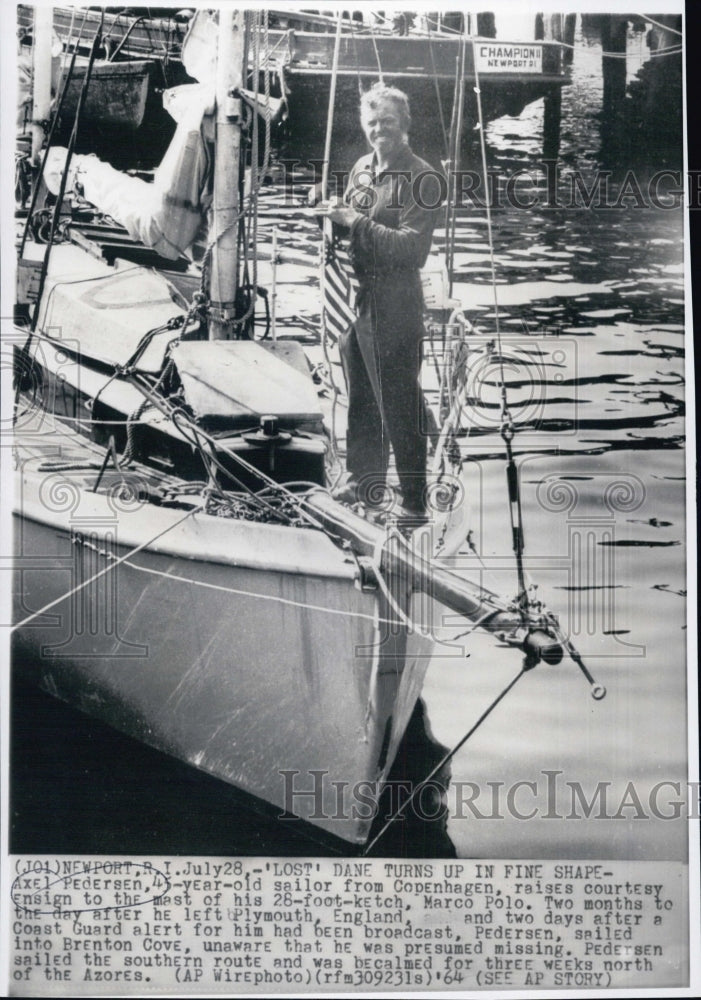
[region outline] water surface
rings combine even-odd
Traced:
[[[493,213],[493,233],[502,357],[510,407],[518,426],[514,449],[520,471],[527,569],[541,599],[557,614],[608,697],[592,701],[587,681],[572,662],[532,669],[452,761],[446,841],[442,823],[408,824],[392,831],[373,853],[478,857],[685,858],[686,824],[651,816],[650,793],[662,781],[686,781],[684,346],[683,236],[681,211],[626,201],[618,208],[576,208],[567,203],[575,171],[590,185],[599,166],[600,48],[580,35],[574,63],[574,85],[564,90],[560,206],[548,207],[543,196],[542,102],[488,126],[488,159],[503,180],[517,172],[520,200],[536,202],[529,210],[505,205]],[[14,847],[25,850],[235,854],[314,853],[321,850],[270,821],[252,817],[232,789],[132,742],[35,692],[19,689],[14,726]],[[499,407],[499,364],[483,368],[478,394],[466,413],[461,444],[473,519],[474,552],[465,551],[459,564],[504,595],[516,595]],[[453,747],[522,666],[520,652],[475,631],[430,665],[424,690],[425,716],[437,744]],[[317,269],[318,229],[275,185],[264,192],[258,244],[265,249],[275,224],[284,258],[279,267],[278,325],[281,336],[318,323]],[[475,205],[461,212],[457,230],[455,290],[474,323],[492,338],[497,333],[485,212]],[[418,732],[402,755],[415,780],[429,770],[441,752]],[[586,818],[571,818],[575,785],[589,802],[601,781],[609,798]],[[310,357],[321,360],[317,337],[307,337]],[[441,634],[447,639],[463,629],[450,620]],[[610,181],[614,202],[622,181],[620,169]],[[270,266],[259,264],[260,283],[270,280]],[[672,793],[667,789],[657,803],[664,811]],[[479,169],[477,150],[467,167]]]

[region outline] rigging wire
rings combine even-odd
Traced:
[[[441,96],[437,70],[435,62],[435,55],[433,47],[433,40],[429,34],[428,45],[431,62],[433,79],[443,139],[446,156],[450,157],[449,141],[445,123],[443,104]]]
[[[67,59],[67,57],[70,51],[70,46],[72,38],[75,19],[76,8],[74,6],[71,10],[71,18],[69,26],[67,40],[63,47],[61,66],[62,72],[65,71]],[[85,14],[83,20],[83,25],[85,22]]]
[[[375,34],[376,33],[372,32],[371,37],[372,42],[378,69],[378,76],[380,84],[384,84],[384,79],[382,67],[378,49]]]
[[[282,605],[321,613],[343,618],[367,621],[373,624],[394,625],[396,620],[360,611],[355,611],[286,598],[279,595],[258,592],[216,584],[200,579],[182,576],[171,571],[163,571],[147,566],[140,565],[131,561],[136,552],[132,551],[122,558],[121,562],[132,570],[186,585],[238,596],[247,597],[260,601],[267,601]],[[117,557],[107,549],[99,550],[92,543],[83,538],[81,544],[85,547],[91,548],[112,561],[108,569],[115,568]],[[73,595],[75,591],[71,590],[58,599],[58,603]],[[193,507],[186,516],[194,515],[201,512],[199,507]],[[35,615],[42,614],[47,608],[38,610]],[[91,578],[85,585],[94,582],[95,578]],[[18,628],[24,626],[24,622],[13,627]]]
[[[220,450],[233,459],[246,472],[281,494],[297,509],[299,517],[306,520],[315,528],[322,528],[321,523],[299,503],[299,496],[247,461],[239,454],[206,432],[203,428],[196,424],[182,408],[171,404],[167,399],[157,396],[143,378],[133,375],[127,376],[129,383],[139,390],[146,399],[172,421],[179,431],[198,451],[206,468],[210,468],[208,463],[212,462],[222,473],[259,500],[259,496],[234,476],[232,472],[221,464],[216,457],[216,451]],[[200,439],[205,441],[209,449],[207,454],[202,446]],[[188,431],[192,435],[188,439]]]
[[[36,294],[36,300],[29,327],[29,333],[23,348],[23,353],[27,353],[37,328],[43,291],[46,283],[51,252],[58,230],[61,209],[66,190],[71,158],[75,147],[81,117],[101,36],[104,17],[104,11],[100,18],[100,22],[94,36],[82,85],[79,95],[59,188],[53,213],[48,243],[42,259]],[[18,378],[15,388],[13,416],[13,421],[16,421],[22,379]],[[60,97],[66,96],[67,80]],[[47,150],[42,163],[42,170],[46,162]],[[26,237],[26,228],[23,243]],[[75,59],[74,53],[72,66]]]
[[[260,182],[258,157],[259,153],[259,134],[258,91],[260,67],[260,11],[256,10],[248,12],[249,30],[246,37],[252,37],[252,56],[253,68],[252,81],[255,98],[252,112],[250,157],[249,194],[246,220],[244,224],[242,236],[243,247],[244,273],[248,281],[249,256],[248,251],[251,240],[253,247],[257,247],[257,231],[258,219],[257,215],[258,193]],[[251,301],[241,322],[242,323],[254,312],[257,289],[257,255],[254,251],[252,259]]]
[[[193,439],[209,475],[209,482],[205,488],[207,496],[203,496],[202,503],[193,509],[187,511],[182,517],[150,539],[137,546],[125,555],[116,559],[107,566],[62,596],[51,602],[41,609],[35,612],[13,627],[13,629],[21,628],[62,601],[69,598],[120,564],[125,562],[134,569],[152,572],[149,568],[135,566],[132,562],[126,562],[143,549],[153,544],[156,540],[207,506],[207,497],[216,491],[216,477],[211,468],[216,467],[234,482],[240,484],[258,506],[270,509],[275,517],[279,518],[281,511],[270,504],[259,494],[255,493],[243,484],[227,469],[218,460],[215,453],[216,442],[199,428],[182,411],[172,410],[171,417],[174,424],[184,434],[183,428],[178,422],[180,412],[187,421],[188,430],[192,432]],[[414,788],[410,796],[386,823],[362,853],[366,855],[372,849],[390,825],[405,811],[416,796],[455,755],[485,721],[490,714],[512,689],[529,668],[526,664],[522,669],[493,701],[460,741],[445,755],[422,782]],[[255,108],[252,140],[251,191],[247,213],[241,212],[239,216],[240,220],[246,215],[250,234],[252,228],[254,248],[257,242],[257,195],[265,171],[257,173],[258,135],[257,108]],[[489,203],[487,205],[487,219],[493,282],[495,315],[501,370],[502,412],[505,428],[507,423],[513,428],[506,400],[506,390],[504,378],[504,362],[499,325],[499,317],[495,275],[494,253]],[[407,626],[414,625],[403,614],[394,601],[380,571],[381,552],[376,549],[376,574],[379,584],[393,611],[400,616]],[[294,504],[298,504],[298,496],[242,461],[242,465],[251,469],[264,481],[268,479],[269,485],[268,489],[274,489],[276,493],[288,496]],[[483,164],[486,180],[486,157],[479,85],[476,66],[475,69],[475,80],[480,122],[480,136]],[[266,101],[265,123],[266,129],[264,163],[266,163],[269,150],[269,102]],[[307,607],[326,612],[351,615],[351,613],[329,608],[320,608],[310,605],[304,605],[300,602],[284,602],[293,603],[300,607]],[[255,43],[254,64],[256,76],[256,94],[260,62],[259,43]],[[331,129],[334,101],[330,100],[330,122],[327,129],[327,143],[330,143]],[[516,470],[511,453],[510,441],[504,436],[511,465],[515,475]],[[329,159],[328,152],[324,162],[325,171],[324,194],[328,180],[328,165]],[[253,304],[255,300],[257,274],[254,254]],[[314,521],[301,506],[297,506],[299,513]],[[251,595],[281,601],[285,599],[266,595]],[[521,514],[519,497],[518,502],[518,523],[520,527]],[[379,66],[379,55],[374,37],[373,42]],[[254,33],[257,38],[259,23],[257,18]],[[481,620],[477,620],[468,632],[477,627]],[[214,588],[236,593],[232,588]],[[223,448],[238,461],[240,457]],[[247,314],[253,311],[255,305],[251,304]],[[266,78],[265,83],[269,85],[266,62]],[[208,586],[200,581],[191,581],[203,586]],[[514,530],[513,509],[512,511],[512,530]],[[145,398],[143,406],[147,405],[149,398]],[[453,218],[453,236],[454,238],[455,219]],[[380,79],[382,82],[382,71],[380,66]],[[517,560],[520,564],[519,554],[517,550]],[[113,558],[110,553],[105,553],[109,558]],[[521,588],[521,597],[524,593],[524,588]],[[570,649],[572,657],[576,654]],[[340,14],[338,31],[340,32]],[[247,245],[247,239],[243,241]]]
[[[102,29],[103,17],[101,17],[100,24],[94,36],[89,58],[75,113],[72,131],[69,140],[66,157],[53,215],[50,235],[46,252],[43,258],[37,293],[37,306],[33,312],[30,329],[32,333],[36,329],[39,313],[39,305],[48,272],[48,266],[52,247],[54,243],[60,219],[60,214],[67,185],[71,159],[75,148],[81,116],[100,40]]]
[[[448,174],[448,181],[449,189],[446,203],[444,224],[445,230],[445,242],[444,251],[446,268],[450,277],[453,267],[453,253],[450,235],[453,231],[452,220],[455,209],[456,193],[455,188],[456,182],[455,160],[456,154],[455,148],[459,99],[459,88],[465,84],[461,79],[461,51],[458,47],[455,62],[455,77],[448,144],[447,159],[444,165]],[[453,177],[452,191],[450,182]]]
[[[335,384],[332,364],[329,352],[329,338],[326,314],[326,302],[327,292],[326,271],[327,261],[332,243],[332,225],[328,219],[324,219],[322,225],[322,236],[320,256],[320,288],[321,308],[320,313],[322,350],[333,393],[331,417],[330,440],[334,461],[338,461],[338,446],[336,432],[336,403],[340,391]],[[342,24],[342,12],[339,8],[337,19],[328,107],[322,169],[321,190],[322,201],[327,198],[334,113],[339,61]]]
[[[278,594],[269,594],[239,589],[192,578],[183,577],[170,571],[164,572],[151,567],[141,566],[130,561],[125,562],[131,569],[151,575],[165,578],[167,580],[238,596],[248,597],[260,601],[269,601],[274,603],[349,619],[365,620],[369,622],[390,625],[395,623],[393,619],[383,617],[363,612],[330,607],[326,605],[319,605],[283,597]]]
[[[363,92],[362,74],[361,71],[357,40],[357,30],[354,22],[351,19],[350,24],[350,35],[353,45],[358,90],[359,98],[362,98]]]
[[[662,24],[646,14],[638,14],[636,15],[658,27],[673,34],[683,37],[683,32],[669,26]]]
[[[450,234],[446,229],[446,238],[447,244],[450,248],[449,285],[449,297],[453,294],[454,249],[457,220],[457,179],[460,166],[460,156],[464,115],[464,100],[466,65],[467,38],[464,34],[461,38],[456,85],[457,97],[457,108],[455,114],[455,127],[453,137],[453,149],[451,163],[454,179],[452,205],[450,221]]]
[[[24,627],[63,601],[70,598],[111,571],[118,566],[151,545],[170,531],[177,527],[201,508],[196,507],[187,511],[185,515],[133,548],[127,553],[75,586],[65,593],[27,616],[20,622],[10,626],[10,633]]]
[[[424,779],[414,786],[411,793],[404,802],[386,821],[379,831],[363,849],[360,856],[367,856],[386,831],[407,809],[422,789],[426,787],[468,741],[486,720],[491,713],[513,688],[529,669],[528,665],[524,665],[521,670],[504,688],[483,712],[474,724],[465,734],[457,744],[443,756]]]
[[[53,115],[42,159],[36,179],[20,245],[18,257],[22,258],[29,230],[41,187],[40,181],[43,177],[49,153],[52,146],[53,137],[60,117],[68,87],[73,74],[77,55],[77,45],[72,55],[70,64],[64,77],[60,94]]]
[[[496,269],[490,200],[486,197],[485,204],[491,276],[493,295],[496,337],[499,360],[499,369],[502,425],[501,435],[505,445],[507,464],[506,468],[509,497],[509,510],[512,533],[512,540],[516,563],[519,604],[524,614],[528,606],[528,595],[523,564],[524,539],[521,503],[517,468],[514,459],[512,445],[514,434],[514,426],[507,399],[504,364],[504,352],[502,346],[496,276]],[[482,109],[480,79],[477,60],[474,60],[475,91],[477,102],[481,157],[485,186],[488,178],[487,166],[485,130]]]

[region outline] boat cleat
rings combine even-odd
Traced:
[[[278,425],[278,417],[274,415],[263,415],[260,419],[260,425],[257,430],[243,434],[243,439],[249,444],[267,449],[268,472],[275,473],[275,455],[278,448],[289,445],[293,436],[288,432],[280,431]]]
[[[356,582],[362,592],[375,592],[379,589],[375,564],[369,557],[360,556],[356,558],[356,564],[358,573]]]
[[[244,440],[252,444],[259,444],[263,443],[279,445],[289,444],[292,435],[288,432],[280,431],[278,425],[278,417],[274,415],[263,415],[260,419],[260,427],[254,431],[243,434]]]

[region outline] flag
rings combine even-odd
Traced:
[[[355,300],[358,287],[358,282],[354,274],[347,249],[339,239],[327,241],[326,248],[326,258],[324,264],[324,300],[322,304],[327,334],[333,340],[338,340],[355,318]]]

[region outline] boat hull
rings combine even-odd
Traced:
[[[171,510],[152,510],[109,493],[91,493],[79,479],[84,473],[52,472],[44,459],[25,459],[22,471],[14,569],[15,623],[20,623],[48,604],[52,607],[15,631],[14,667],[43,689],[154,748],[174,756],[238,788],[345,841],[360,845],[367,840],[375,803],[421,689],[433,643],[395,621],[380,592],[360,588],[355,567],[322,532],[234,521]],[[144,544],[161,531],[160,541]]]
[[[83,120],[88,123],[96,121],[106,127],[137,128],[143,124],[149,98],[154,86],[153,80],[157,69],[157,62],[150,60],[121,62],[97,61],[93,67],[89,86],[86,92],[82,112]],[[62,116],[72,125],[86,73],[86,65],[76,65],[67,87],[62,108]]]

